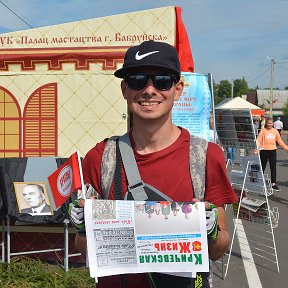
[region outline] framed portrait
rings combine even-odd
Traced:
[[[45,182],[13,182],[18,208],[20,213],[24,213],[29,214],[33,216],[36,215],[40,216],[49,215],[53,215],[53,210],[51,206],[51,202],[49,196],[46,184]]]

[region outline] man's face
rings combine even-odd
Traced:
[[[122,81],[121,86],[122,92],[124,97],[127,101],[128,107],[133,115],[133,119],[141,119],[152,120],[170,116],[171,112],[174,102],[178,100],[183,90],[184,84],[181,80],[177,83],[173,82],[173,84],[171,88],[167,90],[159,90],[155,87],[151,78],[149,78],[147,84],[143,89],[137,90],[130,88],[125,80]],[[156,74],[161,75],[172,74],[166,70],[160,69],[151,68],[147,68],[131,72],[139,74],[144,73],[150,75]]]
[[[37,186],[33,185],[29,185],[29,186],[24,187],[23,191],[23,195],[26,201],[29,205],[30,207],[34,208],[38,207],[42,205],[44,201],[44,196]]]

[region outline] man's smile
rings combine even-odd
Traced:
[[[157,105],[161,103],[160,101],[141,101],[137,103],[140,104],[142,106],[153,106]]]

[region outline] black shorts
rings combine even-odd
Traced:
[[[180,277],[166,274],[158,273],[151,273],[152,278],[154,283],[157,288],[166,288],[170,287],[189,288],[194,288],[198,287],[205,288],[210,288],[209,279],[210,273],[208,272],[204,272],[206,273],[198,273],[196,274],[196,278]]]

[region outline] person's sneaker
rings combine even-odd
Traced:
[[[272,186],[272,189],[276,191],[280,191],[279,187],[275,184]]]

